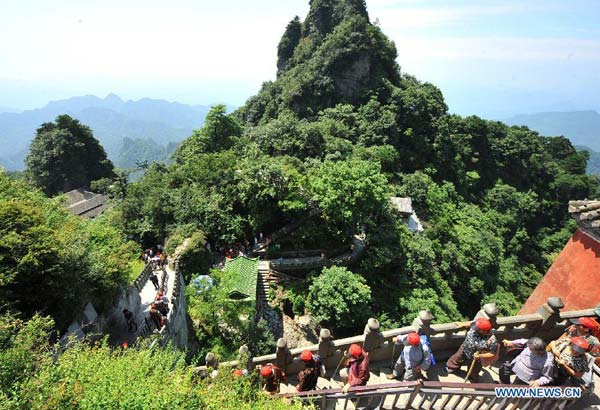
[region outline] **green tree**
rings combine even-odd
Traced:
[[[348,234],[356,233],[360,226],[371,223],[371,218],[382,210],[386,204],[388,193],[386,177],[380,173],[380,167],[378,163],[364,161],[357,159],[352,159],[347,161],[326,161],[318,168],[313,170],[309,175],[309,182],[313,200],[323,210],[324,215]]]
[[[201,130],[194,131],[193,135],[182,143],[177,149],[174,155],[174,159],[180,163],[194,156],[203,153],[216,152],[230,149],[235,139],[241,135],[242,129],[235,118],[226,114],[226,106],[221,104],[212,107],[205,119],[204,125]]]
[[[59,115],[53,123],[45,123],[37,130],[36,135],[30,146],[30,151],[26,160],[27,172],[33,183],[48,195],[53,195],[81,187],[89,187],[91,182],[103,178],[114,178],[113,164],[107,159],[105,151],[98,141],[93,136],[91,129],[67,115]]]
[[[332,267],[323,269],[322,273],[314,280],[309,289],[307,307],[316,317],[319,321],[339,329],[351,329],[364,324],[370,313],[371,299],[371,291],[364,278],[342,267]]]

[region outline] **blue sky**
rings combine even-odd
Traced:
[[[275,77],[276,46],[287,22],[296,14],[303,18],[308,10],[308,0],[220,0],[144,0],[52,0],[4,1],[0,18],[0,107],[33,108],[52,100],[87,94],[104,95],[113,92],[126,99],[159,98],[193,104],[225,103],[239,105],[256,92],[262,82]],[[475,114],[490,118],[503,118],[514,114],[553,110],[600,109],[600,2],[595,0],[494,1],[440,0],[367,0],[370,16],[397,45],[402,70],[441,87],[451,111],[464,115]]]

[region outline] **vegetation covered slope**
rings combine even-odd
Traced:
[[[216,379],[200,380],[193,368],[186,365],[183,353],[170,349],[142,347],[113,349],[104,344],[92,346],[79,342],[59,356],[54,354],[57,347],[47,343],[53,321],[37,316],[24,323],[0,323],[0,397],[2,409],[13,410],[40,409],[81,410],[104,409],[198,409],[215,410],[219,409],[298,410],[303,407],[298,403],[292,403],[273,399],[261,393],[257,373],[241,378],[234,379],[229,370],[223,368]]]
[[[296,247],[303,248],[304,243],[321,243],[323,248],[339,246],[353,233],[365,232],[368,247],[361,264],[350,269],[363,276],[371,290],[369,313],[381,318],[386,325],[408,324],[419,309],[430,308],[439,321],[473,315],[480,301],[497,300],[502,313],[515,313],[574,229],[565,209],[569,199],[592,197],[598,180],[585,174],[586,155],[576,151],[566,138],[546,138],[524,127],[513,127],[475,117],[449,115],[440,89],[401,72],[396,63],[396,47],[369,21],[363,0],[313,0],[304,23],[296,18],[287,27],[278,50],[278,76],[232,115],[226,115],[223,107],[217,107],[208,115],[205,127],[183,143],[170,166],[155,165],[148,170],[143,180],[130,186],[123,205],[124,229],[143,242],[166,238],[177,226],[190,225],[203,231],[214,247],[251,239],[259,232],[269,233],[317,208],[323,212],[309,223],[316,227],[297,235]],[[389,196],[410,196],[426,228],[424,235],[412,234],[389,205]]]
[[[63,329],[80,313],[87,302],[92,302],[101,312],[111,305],[120,287],[126,285],[131,265],[137,258],[141,249],[134,242],[124,240],[123,232],[113,225],[108,215],[90,222],[71,215],[61,204],[61,197],[50,199],[20,181],[10,180],[0,169],[0,236],[2,240],[0,244],[0,315],[9,311],[23,319],[27,319],[37,312],[54,317],[59,329]]]

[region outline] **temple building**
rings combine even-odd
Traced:
[[[600,201],[585,201],[570,201],[569,206],[569,213],[578,221],[578,228],[519,312],[519,315],[535,313],[539,307],[550,297],[560,295],[566,311],[586,309],[600,304]]]
[[[72,214],[85,218],[92,219],[98,216],[105,210],[109,208],[109,203],[108,205],[109,198],[108,196],[88,191],[83,188],[79,188],[63,194],[67,197],[65,205]]]

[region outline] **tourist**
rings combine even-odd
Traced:
[[[553,356],[546,351],[546,343],[538,337],[533,337],[529,339],[504,340],[503,345],[510,349],[515,349],[524,348],[522,352],[515,358],[511,361],[504,364],[499,371],[501,384],[511,384],[510,376],[516,375],[514,384],[528,385],[531,387],[537,387],[547,385],[551,383],[553,379],[553,371],[554,365],[553,360]]]
[[[162,327],[163,323],[163,318],[160,312],[156,309],[156,305],[153,303],[149,312],[149,315],[159,332]]]
[[[126,322],[128,326],[128,330],[130,333],[137,332],[138,328],[138,326],[134,318],[134,316],[132,312],[127,309],[123,309],[123,311],[122,312],[125,318]]]
[[[427,370],[431,364],[431,354],[428,346],[421,342],[421,338],[417,333],[413,332],[406,335],[400,335],[392,340],[397,345],[403,344],[403,349],[393,369],[393,373],[387,376],[388,379],[401,378],[406,381],[422,380],[422,371]]]
[[[597,323],[594,319],[586,317],[581,317],[568,320],[573,324],[566,329],[564,334],[559,338],[569,338],[578,336],[583,338],[590,344],[590,348],[594,348],[594,350],[597,350],[597,346],[599,346],[600,342],[597,337],[592,334],[598,332],[598,328]]]
[[[559,385],[567,383],[579,386],[584,387],[585,382],[581,379],[590,369],[588,364],[588,360],[585,354],[589,349],[590,345],[583,337],[560,338],[559,340],[550,342],[549,347],[555,358],[556,365],[558,366],[558,376],[555,381]]]
[[[300,358],[305,363],[305,368],[298,373],[298,378],[299,382],[297,386],[297,392],[314,390],[316,388],[319,375],[324,376],[325,374],[325,368],[319,355],[313,353],[309,350],[304,350],[301,354]]]
[[[366,385],[370,377],[369,368],[369,353],[365,351],[357,344],[352,344],[348,351],[350,358],[346,361],[344,369],[340,370],[340,375],[345,384],[342,392],[347,393],[352,386],[362,386]]]
[[[468,331],[465,340],[457,352],[448,359],[445,369],[449,374],[459,370],[464,363],[468,361],[468,368],[472,370],[467,373],[469,380],[473,381],[481,371],[482,365],[490,366],[498,358],[500,346],[495,336],[492,332],[492,324],[490,320],[485,318],[480,318],[475,321],[475,326]]]
[[[161,300],[159,299],[157,299],[154,304],[154,305],[159,312],[164,316],[167,316],[169,311],[168,305]]]
[[[165,296],[163,291],[161,290],[159,291],[158,292],[156,298],[157,301],[160,301],[164,303],[168,306],[169,302],[169,298],[166,296]]]
[[[270,394],[275,394],[279,391],[279,387],[280,383],[286,381],[285,373],[277,366],[270,363],[266,365],[261,367],[260,372],[261,376],[265,379],[265,384],[263,390]]]
[[[159,280],[157,276],[154,272],[152,272],[149,277],[150,281],[151,281],[155,288],[155,290],[158,290],[159,288]]]
[[[246,369],[234,369],[232,372],[232,376],[234,379],[238,379],[248,375],[248,370]]]

